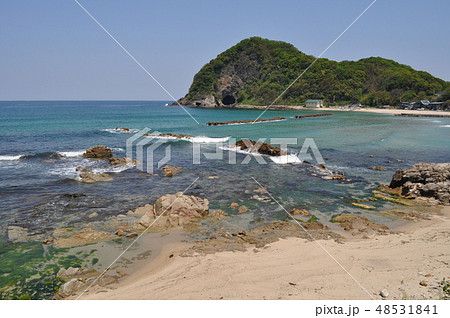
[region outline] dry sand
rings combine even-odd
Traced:
[[[350,240],[342,244],[329,240],[318,241],[359,283],[367,289],[368,295],[317,243],[298,238],[283,239],[260,249],[249,248],[246,252],[222,252],[214,254],[185,257],[179,255],[187,246],[167,246],[155,260],[145,264],[132,274],[119,283],[108,288],[94,287],[80,299],[335,299],[380,299],[380,291],[386,288],[389,293],[388,299],[439,299],[438,282],[450,275],[450,206],[442,209],[442,215],[434,216],[431,221],[412,222],[402,229],[403,233],[379,236],[372,239]]]

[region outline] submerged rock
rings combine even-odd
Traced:
[[[91,183],[99,182],[112,181],[113,179],[111,176],[105,173],[93,174],[95,173],[86,172],[81,174],[80,173],[80,177],[82,182]]]
[[[101,231],[97,231],[90,228],[86,228],[79,231],[73,235],[68,237],[59,237],[54,239],[53,244],[56,247],[67,247],[87,244],[110,239],[114,237],[112,234],[105,232]]]
[[[86,151],[83,155],[84,158],[103,159],[110,158],[113,156],[111,149],[103,145],[99,145],[101,146],[95,146],[88,149]]]
[[[362,234],[369,234],[373,233],[384,234],[389,234],[389,229],[387,226],[373,222],[364,217],[347,213],[344,213],[333,217],[332,222],[337,223],[346,231],[350,231],[353,235]]]
[[[9,241],[16,242],[26,242],[27,240],[27,232],[28,230],[29,229],[18,226],[13,225],[9,225],[7,228],[7,237]]]
[[[428,163],[420,162],[408,169],[404,169],[396,171],[389,185],[390,189],[399,188],[402,195],[411,198],[428,198],[437,200],[438,203],[446,205],[450,205],[450,163]]]

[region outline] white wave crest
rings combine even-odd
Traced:
[[[18,160],[23,156],[25,155],[0,155],[0,161],[9,161]]]
[[[277,156],[271,156],[263,154],[256,152],[250,152],[246,150],[243,150],[238,147],[231,147],[225,146],[227,147],[218,147],[221,149],[231,151],[238,153],[251,155],[254,156],[260,156],[267,157],[273,161],[274,163],[281,164],[291,164],[289,163],[300,164],[304,162],[296,156],[291,154],[287,155]]]
[[[118,148],[109,148],[113,151],[120,152],[124,152],[126,151],[122,148],[116,147]]]
[[[450,128],[450,125],[440,125],[439,127],[445,128],[443,127],[447,128]]]
[[[228,141],[231,137],[232,136],[226,137],[213,137],[201,136],[183,137],[179,138],[174,136],[154,135],[150,135],[146,137],[152,138],[166,140],[179,140],[186,141],[194,143],[219,143]]]
[[[135,133],[139,131],[139,129],[129,129],[129,131],[125,131],[124,129],[116,128],[109,128],[107,129],[100,129],[100,131],[103,131],[115,134],[121,133],[125,133],[129,134],[131,133]]]
[[[104,168],[98,168],[92,169],[92,171],[91,172],[96,174],[99,173],[119,173],[126,170],[133,168],[136,165],[131,164],[127,164],[125,165],[121,165]]]
[[[290,163],[301,164],[303,161],[296,156],[291,154],[287,155],[277,156],[269,156],[270,159],[274,162],[278,164],[288,164]]]
[[[81,150],[77,151],[72,151],[62,152],[58,152],[59,155],[70,158],[75,157],[81,157],[85,152],[85,150]]]

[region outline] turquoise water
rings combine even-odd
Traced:
[[[352,112],[334,112],[333,116],[299,119],[292,118],[299,111],[267,111],[263,118],[279,116],[287,117],[286,121],[227,126],[204,126],[206,122],[257,118],[259,110],[186,109],[202,124],[200,126],[179,107],[165,107],[165,101],[36,101],[31,102],[0,102],[0,195],[2,199],[0,205],[1,225],[18,224],[41,231],[49,230],[62,224],[82,222],[84,216],[96,210],[106,217],[155,200],[163,194],[182,191],[198,176],[198,188],[189,191],[209,198],[213,207],[226,208],[232,200],[242,200],[253,207],[247,217],[237,216],[235,221],[243,225],[255,217],[263,217],[270,221],[276,214],[273,206],[249,199],[249,194],[244,193],[258,188],[252,177],[266,187],[289,208],[299,206],[311,209],[326,219],[334,213],[341,211],[366,213],[348,205],[348,199],[366,198],[378,184],[388,183],[395,169],[407,167],[419,161],[444,162],[450,160],[450,118],[412,118]],[[298,152],[305,138],[313,138],[329,168],[343,171],[352,182],[342,184],[335,181],[328,181],[314,175],[316,171],[311,165],[282,165],[271,162],[262,166],[253,159],[247,164],[229,165],[228,159],[229,152],[225,151],[221,160],[207,160],[202,155],[200,164],[192,164],[193,143],[185,141],[169,141],[172,157],[168,164],[183,167],[183,173],[172,178],[155,175],[150,178],[142,177],[143,172],[134,168],[115,173],[101,161],[93,163],[75,155],[90,147],[101,144],[113,148],[115,156],[125,156],[126,140],[131,135],[106,130],[119,126],[138,130],[148,126],[154,131],[186,134],[196,136],[246,138],[250,139],[284,137],[298,137],[298,144],[288,148],[291,153]],[[87,166],[111,173],[116,181],[106,183],[86,184],[76,181],[75,166]],[[199,144],[203,152],[216,152],[216,144]],[[83,193],[83,198],[75,202],[66,194]],[[164,146],[155,151],[155,158],[163,158]],[[376,171],[369,168],[378,165],[384,166],[387,171]],[[245,154],[236,154],[238,164],[245,158]],[[70,157],[58,156],[58,152],[69,153]],[[17,160],[10,160],[20,155],[27,157]],[[208,179],[216,174],[219,179]],[[315,112],[302,110],[302,114]]]
[[[232,216],[221,225],[231,229],[251,228],[265,222],[286,218],[285,212],[273,202],[262,202],[253,197],[260,186],[255,181],[260,182],[288,211],[293,208],[306,208],[322,222],[327,224],[333,215],[344,212],[360,214],[378,222],[388,224],[392,221],[378,211],[395,207],[392,203],[384,201],[369,202],[378,210],[368,211],[350,205],[354,200],[370,198],[375,187],[389,182],[395,170],[407,167],[419,161],[436,162],[448,162],[450,158],[450,118],[412,118],[352,112],[333,112],[333,116],[299,119],[292,119],[301,111],[267,111],[262,118],[281,116],[286,117],[286,121],[224,126],[205,126],[206,122],[257,118],[261,111],[250,110],[187,109],[201,124],[196,123],[180,107],[165,107],[166,101],[33,101],[29,102],[0,102],[0,258],[0,297],[11,298],[27,297],[36,298],[50,298],[60,282],[54,277],[59,267],[80,266],[90,258],[56,253],[71,253],[64,250],[53,250],[39,242],[57,228],[66,227],[75,229],[85,227],[91,213],[97,212],[99,216],[95,220],[99,225],[111,218],[143,204],[152,203],[162,195],[183,191],[197,178],[195,184],[186,193],[209,199],[211,208],[221,208]],[[182,173],[171,178],[164,177],[156,166],[153,176],[136,168],[111,167],[107,161],[84,160],[81,156],[85,149],[97,145],[105,145],[113,149],[115,156],[122,157],[126,155],[126,139],[133,135],[110,130],[116,127],[126,127],[137,131],[146,127],[153,131],[192,135],[196,137],[250,139],[287,137],[298,138],[297,145],[290,145],[289,152],[297,154],[306,138],[313,138],[328,168],[343,171],[349,180],[343,183],[322,179],[313,164],[276,164],[266,157],[266,164],[259,164],[254,158],[244,165],[245,154],[223,151],[219,147],[227,146],[228,142],[193,143],[188,141],[168,141],[155,149],[154,158],[160,161],[170,145],[171,160],[166,164],[183,167]],[[111,182],[89,184],[78,182],[77,166],[89,167],[96,172],[107,172],[115,179]],[[38,242],[18,243],[6,241],[8,225],[16,225],[26,228],[30,237]],[[239,214],[229,208],[230,202],[237,202],[248,207],[248,212]],[[193,149],[199,146],[202,152],[199,164],[193,164]],[[222,159],[206,159],[204,153],[222,153]],[[384,166],[386,171],[371,170],[372,166]],[[229,164],[230,155],[235,155],[237,164]],[[147,147],[153,145],[155,139],[148,139]],[[18,290],[2,292],[15,285]],[[90,257],[102,257],[90,251]],[[300,114],[317,112],[309,109]],[[144,166],[149,161],[144,157]]]

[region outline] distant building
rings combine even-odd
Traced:
[[[310,99],[312,100],[307,100],[305,103],[305,105],[306,107],[315,108],[323,107],[323,100],[316,100]]]

